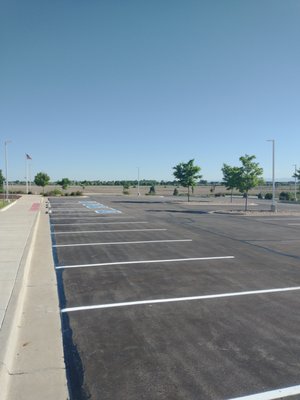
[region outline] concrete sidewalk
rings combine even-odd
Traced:
[[[0,376],[1,400],[35,400],[39,399],[64,400],[68,399],[68,394],[63,354],[61,329],[56,279],[52,256],[49,222],[49,218],[45,213],[44,199],[39,196],[23,196],[10,207],[0,212]]]

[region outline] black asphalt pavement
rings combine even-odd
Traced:
[[[256,394],[271,391],[300,385],[300,217],[280,216],[275,215],[255,217],[211,213],[217,206],[187,205],[162,198],[133,198],[95,196],[87,199],[51,198],[51,226],[54,256],[59,283],[66,359],[71,399],[121,400],[162,400],[225,400]],[[293,399],[300,399],[300,391]]]

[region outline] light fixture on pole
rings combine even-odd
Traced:
[[[295,172],[294,177],[295,177],[294,192],[295,201],[297,201],[297,174],[296,176],[297,172],[297,166],[298,165],[294,164]]]
[[[275,140],[273,139],[269,140],[266,141],[271,142],[272,142],[272,200],[271,211],[276,212],[277,210],[275,198]]]

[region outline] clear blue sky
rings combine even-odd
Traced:
[[[300,164],[300,0],[25,0],[0,0],[0,168],[4,169],[4,141],[9,139],[13,141],[8,145],[9,179],[25,179],[25,153],[31,154],[33,174],[40,171],[47,172],[53,180],[65,177],[72,179],[136,179],[139,166],[141,178],[172,179],[172,167],[178,163],[193,158],[202,169],[203,179],[218,180],[222,178],[221,169],[224,162],[232,165],[239,164],[239,156],[255,153],[267,179],[271,177],[272,159],[272,146],[266,139],[276,139],[276,178],[289,178],[293,172],[293,164]]]

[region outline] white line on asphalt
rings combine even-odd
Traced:
[[[300,287],[290,287],[286,288],[270,289],[250,291],[229,293],[218,294],[187,297],[176,298],[160,299],[137,301],[118,303],[106,304],[86,306],[74,307],[65,308],[60,311],[62,312],[69,312],[86,310],[99,309],[113,308],[129,306],[142,305],[163,303],[178,302],[199,300],[203,300],[241,296],[259,294],[263,294],[280,292],[295,291],[300,290]]]
[[[77,223],[60,223],[56,224],[56,223],[50,225],[55,226],[66,226],[83,225],[95,225],[112,224],[110,225],[117,224],[146,224],[149,222],[145,221],[139,221],[135,222],[131,221],[125,222],[120,222],[114,221],[116,222],[87,222],[81,223],[83,222]],[[105,218],[107,218],[106,216]]]
[[[59,245],[55,245],[51,246],[56,248],[61,247],[73,247],[86,246],[115,245],[123,245],[136,244],[157,243],[161,243],[182,242],[190,242],[193,240],[191,239],[171,239],[167,240],[159,240],[139,241],[119,242],[110,242],[90,243],[69,244]]]
[[[292,226],[299,226],[300,224],[300,223],[290,223],[287,225]]]
[[[135,217],[123,216],[118,215],[114,216],[105,216],[101,215],[97,214],[99,215],[92,215],[78,216],[74,217],[70,216],[59,217],[53,216],[52,215],[51,220],[62,220],[83,219],[87,219],[91,218],[100,220],[113,219],[132,219]]]
[[[75,207],[82,206],[77,202],[49,202],[49,203],[52,207],[53,205],[56,206],[77,206]]]
[[[293,396],[299,394],[300,394],[300,385],[296,385],[298,386],[293,386],[285,388],[269,391],[241,397],[233,398],[229,400],[267,400],[280,399],[284,397]]]
[[[259,217],[258,216],[259,220],[264,221],[277,221],[294,220],[299,220],[300,218],[290,217],[279,216],[274,218],[270,217],[271,218],[263,218]]]
[[[207,261],[212,260],[229,259],[233,259],[236,257],[232,256],[222,256],[220,257],[210,257],[188,258],[176,259],[148,260],[136,261],[114,262],[104,263],[88,264],[84,264],[65,266],[57,266],[56,269],[81,268],[92,267],[110,266],[119,265],[141,264],[156,263],[182,262],[193,261]]]
[[[151,228],[147,229],[134,229],[110,230],[105,230],[87,231],[79,231],[53,232],[50,234],[54,235],[71,234],[90,233],[106,233],[125,232],[133,232],[152,231],[165,231],[168,229],[162,228]]]
[[[91,210],[84,207],[83,206],[79,208],[65,207],[56,207],[51,206],[52,210],[55,211],[79,211],[86,212]]]

